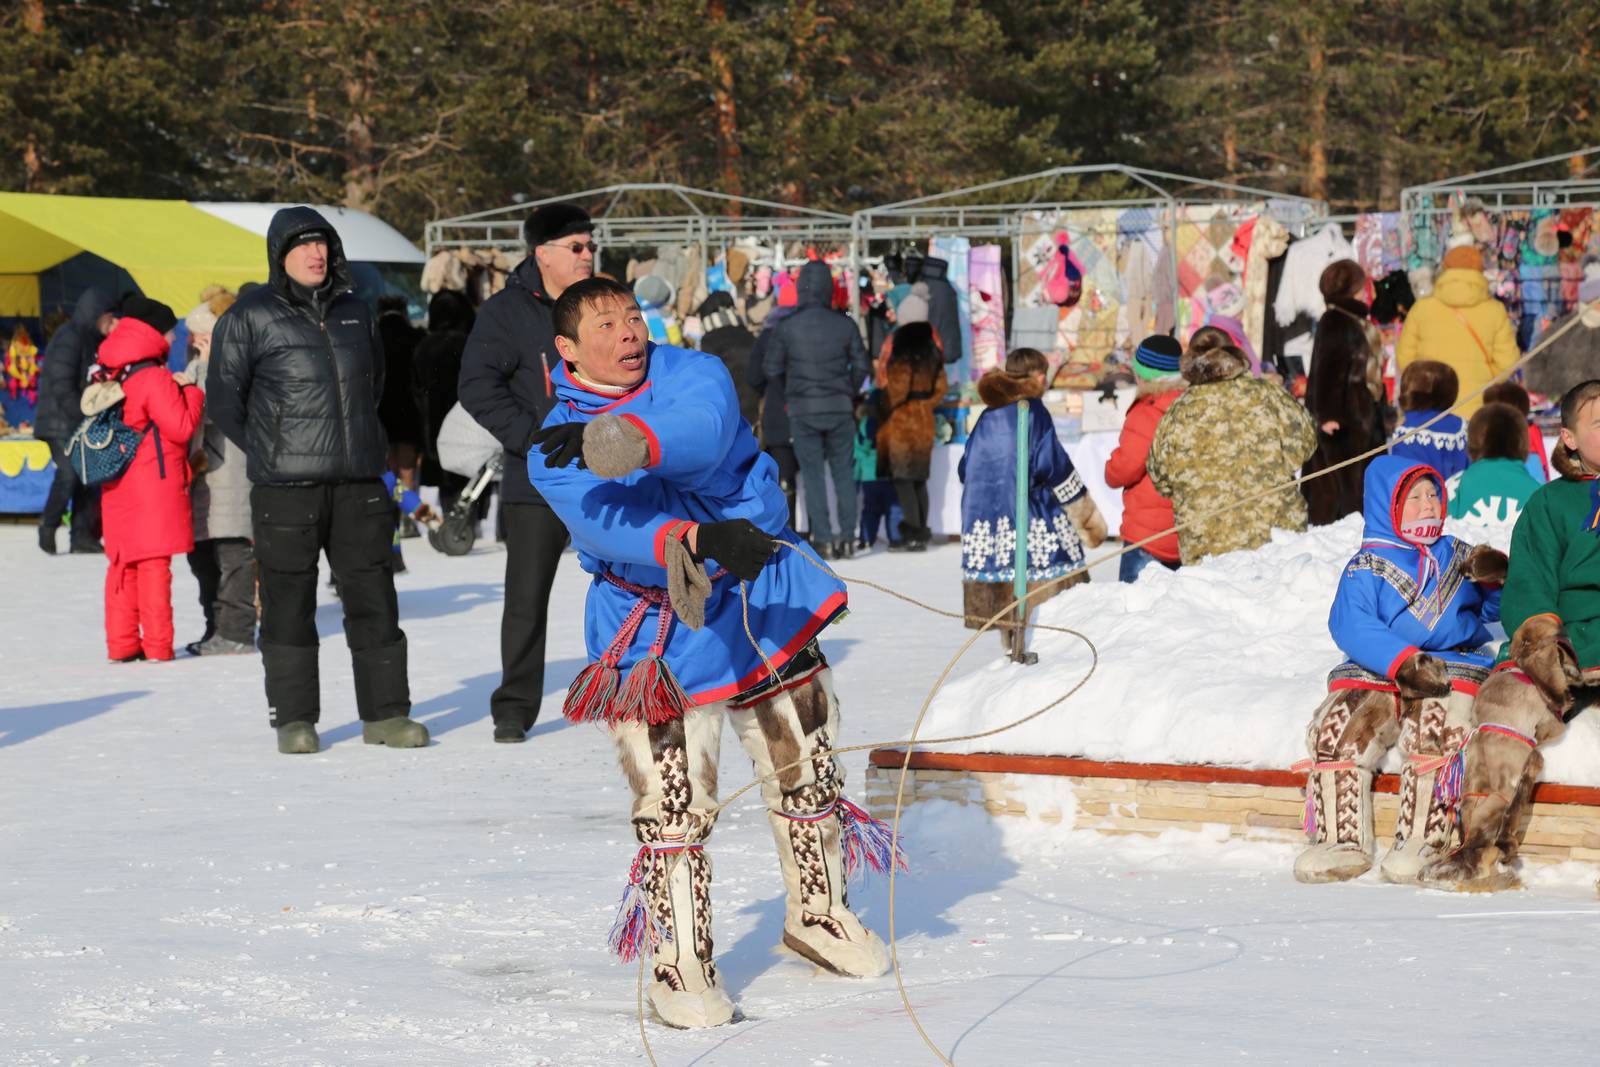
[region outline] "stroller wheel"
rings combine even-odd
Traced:
[[[474,545],[476,534],[475,522],[470,513],[464,514],[450,513],[436,529],[430,529],[427,535],[429,542],[437,551],[450,556],[461,556],[469,553]]]

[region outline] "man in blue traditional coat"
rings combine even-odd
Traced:
[[[763,453],[740,413],[734,384],[721,361],[705,353],[649,342],[644,318],[631,292],[616,281],[597,277],[569,287],[552,309],[560,364],[552,376],[558,402],[529,449],[529,478],[571,531],[581,566],[594,576],[586,607],[585,636],[591,663],[572,684],[564,707],[568,718],[607,725],[634,796],[632,821],[640,844],[611,942],[625,960],[645,948],[654,952],[648,997],[664,1022],[678,1026],[716,1026],[734,1015],[714,964],[710,908],[711,865],[704,848],[716,816],[717,760],[724,717],[729,719],[760,775],[787,891],[783,944],[808,960],[847,976],[876,977],[889,967],[885,946],[848,908],[845,881],[859,861],[881,870],[891,859],[884,828],[842,797],[843,772],[830,752],[839,729],[838,705],[817,636],[846,611],[846,590],[787,526],[787,506],[772,458]]]

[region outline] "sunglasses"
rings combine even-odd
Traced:
[[[598,246],[593,241],[587,242],[573,242],[569,244],[562,242],[547,242],[547,246],[567,248],[575,256],[588,252],[592,254],[598,254]]]

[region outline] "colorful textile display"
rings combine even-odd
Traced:
[[[1213,310],[1211,294],[1225,286],[1241,284],[1246,264],[1235,245],[1237,231],[1261,214],[1261,205],[1255,202],[1222,204],[1184,205],[1179,210],[1176,234],[1179,305],[1177,318],[1178,338],[1184,341],[1205,322],[1207,315]]]
[[[969,258],[969,303],[972,326],[972,358],[970,373],[974,380],[991,370],[1003,365],[1006,353],[1005,344],[1004,271],[1002,264],[1001,250],[998,245],[984,245],[972,249]]]
[[[971,242],[965,237],[940,236],[929,239],[928,256],[946,260],[948,264],[947,280],[959,296],[969,292]],[[957,380],[969,380],[973,349],[972,322],[969,302],[965,299],[958,299],[957,304],[960,322],[962,359],[954,375]]]

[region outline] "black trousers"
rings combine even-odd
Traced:
[[[319,555],[325,550],[339,586],[347,641],[351,651],[358,715],[371,722],[410,714],[406,639],[399,627],[392,552],[394,505],[381,480],[374,480],[300,487],[255,486],[251,492],[256,559],[259,565],[262,613],[260,649],[265,673],[267,699],[275,728],[291,721],[317,722],[320,716],[317,631],[315,621]]]
[[[67,456],[64,442],[52,440],[47,442],[55,465],[55,475],[40,518],[40,529],[52,531],[58,528],[69,504],[72,508],[70,542],[74,546],[98,544],[101,534],[100,525],[99,488],[85,486],[79,480]]]
[[[194,550],[188,554],[188,564],[199,585],[199,599],[205,618],[205,632],[201,640],[207,640],[219,632],[224,639],[252,645],[255,640],[256,618],[255,595],[256,581],[253,546],[247,538],[218,538],[197,541]]]
[[[914,529],[918,529],[928,526],[929,510],[929,496],[926,480],[894,479],[893,484],[903,515],[903,522]]]
[[[501,637],[502,681],[491,697],[491,714],[495,725],[508,724],[531,730],[540,712],[544,682],[549,598],[559,562],[568,540],[567,530],[550,507],[542,503],[503,503],[500,516],[507,552]]]

